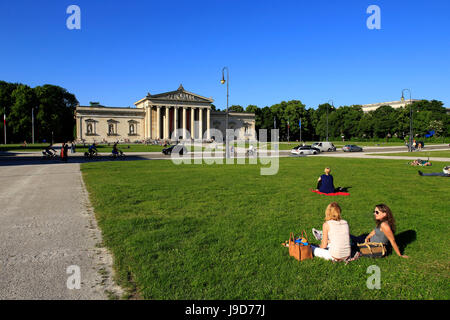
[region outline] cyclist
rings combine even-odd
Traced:
[[[122,153],[117,147],[117,142],[115,142],[113,146],[112,153],[113,157],[116,157],[120,154],[118,153],[122,154]]]
[[[50,142],[50,145],[45,148],[44,154],[49,156],[52,157],[56,155],[56,150],[54,149],[52,144]]]
[[[98,152],[96,147],[95,142],[90,146],[89,145],[88,152],[90,157],[91,157],[97,154],[97,152]]]

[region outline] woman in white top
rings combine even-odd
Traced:
[[[341,219],[341,209],[337,202],[333,202],[328,205],[325,214],[325,222],[323,225],[322,238],[320,247],[311,245],[314,256],[326,259],[327,260],[342,261],[351,256],[351,251],[349,227],[347,221]]]

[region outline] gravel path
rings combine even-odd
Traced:
[[[97,227],[82,180],[78,163],[65,163],[20,165],[0,166],[0,299],[107,299],[114,295],[120,296],[122,292],[112,281],[111,257],[105,249],[101,247],[101,234]],[[80,289],[76,288],[78,267],[80,272]],[[76,266],[68,272],[69,266]]]

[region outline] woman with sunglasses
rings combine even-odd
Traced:
[[[395,222],[392,212],[388,206],[384,204],[380,204],[375,206],[374,212],[374,216],[376,224],[376,228],[370,232],[364,240],[364,242],[372,242],[383,243],[386,245],[390,243],[392,247],[398,256],[405,258],[409,258],[408,256],[402,255],[395,240],[394,234],[396,229]],[[362,238],[358,237],[351,236],[352,243],[361,243]]]

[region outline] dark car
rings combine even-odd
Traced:
[[[355,145],[346,145],[342,148],[344,152],[362,152],[363,150],[364,149],[360,147]]]
[[[177,144],[179,145],[173,145],[167,148],[164,148],[162,151],[162,153],[166,155],[170,155],[173,152],[177,152],[181,155],[186,154],[188,153],[187,148],[183,145]]]

